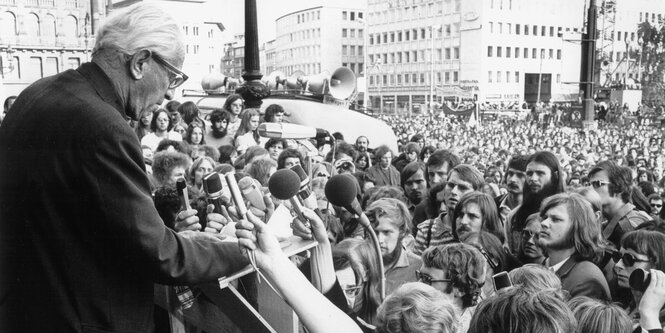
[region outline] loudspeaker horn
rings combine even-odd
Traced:
[[[278,90],[280,86],[280,84],[283,88],[287,78],[285,74],[283,72],[279,71],[273,71],[267,76],[263,76],[261,80],[264,84],[269,87],[270,90]]]
[[[309,76],[302,76],[297,80],[300,85],[305,88],[306,91],[309,91],[315,94],[326,94],[327,92],[329,77],[327,70],[317,75]]]
[[[226,85],[228,77],[220,73],[211,73],[206,75],[202,78],[201,85],[202,89],[206,91],[211,91],[216,90]]]
[[[333,73],[330,79],[329,84],[329,91],[332,96],[338,99],[346,99],[352,95],[356,88],[356,77],[354,73],[348,68],[344,67],[338,67]]]

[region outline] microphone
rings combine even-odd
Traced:
[[[234,173],[230,172],[224,175],[231,194],[231,196],[236,207],[236,211],[240,219],[244,219],[247,213],[247,208],[245,204]]]
[[[276,171],[269,179],[268,185],[270,193],[278,199],[283,200],[289,200],[300,220],[306,223],[308,220],[302,213],[302,205],[297,195],[300,189],[300,177],[293,171],[289,169],[282,169]]]
[[[304,139],[309,138],[322,139],[330,136],[329,132],[324,129],[316,128],[300,125],[285,123],[268,123],[266,122],[259,125],[258,130],[259,135],[263,137],[281,139]]]
[[[264,211],[266,208],[265,202],[263,201],[263,197],[262,193],[260,189],[260,184],[250,176],[246,176],[241,179],[238,182],[239,189],[243,196],[245,198],[249,201],[252,206],[262,211]]]
[[[371,229],[369,221],[365,215],[357,199],[357,184],[354,176],[347,174],[339,174],[331,177],[326,183],[324,191],[327,198],[330,203],[337,206],[341,206],[351,213],[360,217],[360,222],[363,226],[363,227]]]
[[[189,201],[188,193],[187,188],[186,182],[184,178],[179,178],[176,182],[176,187],[181,203],[181,210],[190,210],[191,208]]]
[[[222,191],[223,187],[222,183],[221,178],[217,172],[212,172],[203,177],[203,188],[208,197],[208,202],[214,204],[214,212],[217,213],[222,214],[222,208],[223,204],[222,197]]]
[[[306,200],[310,196],[312,192],[309,188],[310,178],[301,165],[297,164],[290,168],[290,169],[296,173],[299,177],[300,181],[300,191],[298,192],[298,196],[302,201]]]
[[[381,274],[380,288],[381,302],[385,297],[385,279],[383,258],[378,238],[370,223],[369,219],[363,211],[357,199],[358,186],[354,176],[347,174],[338,174],[330,178],[326,184],[324,191],[327,198],[330,203],[336,206],[341,206],[351,213],[359,216],[359,222],[368,233],[372,241],[379,266]]]

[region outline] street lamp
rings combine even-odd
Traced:
[[[363,55],[363,71],[365,90],[363,98],[363,106],[366,110],[369,104],[368,75],[368,31],[367,26],[368,28],[367,22],[364,17],[356,19],[363,25],[363,42],[364,46]]]
[[[429,28],[431,28],[431,32],[430,55],[430,113],[433,114],[435,110],[434,109],[434,40],[435,36],[434,34],[435,28],[437,31],[441,29],[441,25],[434,25]]]

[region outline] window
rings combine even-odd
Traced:
[[[413,40],[418,40],[418,36],[417,29],[413,29],[412,33],[413,37]]]
[[[498,24],[498,33],[501,34],[503,33],[503,25],[500,21]]]
[[[502,47],[498,46],[500,47],[497,47],[497,57],[502,57]]]
[[[58,73],[59,71],[58,62],[58,58],[56,57],[47,57],[46,60],[44,68],[44,72],[45,76],[50,76]]]
[[[441,83],[442,78],[441,73],[442,72],[438,72],[436,73],[437,75],[436,74],[437,79],[437,83]]]
[[[549,56],[548,59],[553,59],[554,57],[554,51],[553,49],[549,49],[549,54],[548,52]]]
[[[449,25],[445,25],[445,35],[446,37],[450,37],[451,35],[451,25],[447,24]]]
[[[363,38],[364,30],[362,29],[358,29],[358,36],[359,38]]]
[[[515,72],[515,83],[519,83],[519,80],[520,76],[519,72]]]
[[[405,40],[408,41],[410,40],[410,32],[411,31],[407,30],[405,32]]]
[[[490,57],[494,56],[492,55],[493,51],[493,47],[492,46],[488,46],[487,56]]]
[[[494,24],[493,22],[489,22],[490,33],[494,33]]]
[[[356,49],[355,45],[351,45],[350,48],[350,55],[353,56],[355,55],[355,47]]]
[[[513,50],[509,47],[506,47],[506,57],[509,58],[511,57],[511,50]]]
[[[532,48],[532,58],[535,59],[537,58],[537,50],[536,48]]]
[[[347,13],[346,11],[342,11],[342,18],[343,20],[347,20]]]
[[[410,62],[410,53],[411,52],[408,51],[404,52],[404,54],[405,62],[408,63]]]
[[[355,20],[355,12],[350,12],[350,20],[353,21]]]
[[[446,48],[445,51],[445,58],[446,60],[450,60],[451,58],[451,50],[450,48]]]
[[[455,47],[454,50],[454,59],[460,59],[460,52],[459,47]]]
[[[515,47],[514,53],[515,57],[515,58],[519,58],[520,56],[520,49],[519,47]]]
[[[397,41],[400,42],[402,41],[402,33],[400,30],[397,34]]]
[[[420,39],[426,39],[426,29],[422,28],[424,29],[421,29],[421,35]]]
[[[496,73],[496,81],[497,83],[501,83],[501,73],[502,72],[498,71]]]
[[[343,45],[342,48],[342,55],[347,55],[348,53],[348,47],[345,45]]]
[[[529,57],[528,54],[529,49],[525,47],[523,50],[523,58],[527,59]]]
[[[546,49],[542,48],[540,50],[540,57],[541,59],[545,59],[545,50]]]
[[[26,78],[31,79],[38,79],[43,77],[42,57],[30,57],[29,60],[29,66],[27,66],[28,70],[27,71]]]
[[[538,35],[538,26],[536,25],[534,25],[532,29],[533,29],[533,35],[536,36]]]
[[[359,56],[363,56],[363,46],[358,46],[358,54]]]
[[[457,71],[454,71],[453,74],[453,83],[457,83],[459,78],[459,76]]]
[[[541,29],[541,36],[546,36],[546,28],[547,28],[546,26],[542,26]]]
[[[395,34],[396,33],[392,32],[390,34],[390,42],[393,43],[395,42]]]
[[[556,83],[561,83],[561,74],[557,74],[556,77]]]
[[[511,23],[507,23],[506,26],[506,32],[507,34],[511,34],[512,25]]]
[[[418,62],[418,53],[417,51],[413,51],[413,62]],[[415,83],[415,80],[414,81]]]
[[[342,37],[345,38],[347,37],[347,29],[342,29]]]
[[[550,26],[549,31],[550,31],[549,34],[550,37],[554,37],[554,27],[552,26]]]
[[[488,71],[488,83],[492,83],[492,78],[493,74],[492,71]]]
[[[350,29],[350,36],[351,38],[355,38],[355,29]]]
[[[520,24],[516,24],[515,27],[515,33],[516,35],[520,35],[521,31],[519,30],[521,30],[521,26]]]
[[[510,83],[510,77],[511,73],[510,71],[506,71],[506,83]]]
[[[374,43],[374,39],[373,35],[370,35],[369,38],[369,45],[373,45]]]
[[[557,49],[557,57],[556,55],[557,60],[560,60],[561,58],[561,49]]]
[[[445,84],[449,84],[450,82],[450,72],[445,72],[444,78],[445,78],[444,82]]]
[[[529,35],[529,26],[525,24],[524,27],[524,35]]]
[[[424,73],[421,73],[420,76],[420,83],[423,84],[425,83],[425,77]]]
[[[387,85],[388,81],[387,79],[387,75],[383,75],[383,84],[386,85]]]

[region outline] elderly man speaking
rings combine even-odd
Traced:
[[[184,60],[184,49],[180,26],[160,8],[149,4],[140,3],[113,13],[98,31],[91,63],[35,82],[20,94],[4,121],[0,135],[0,332],[147,332],[153,329],[153,283],[182,285],[212,281],[245,266],[247,262],[235,244],[223,242],[213,234],[192,231],[178,234],[166,228],[154,207],[138,138],[128,123],[129,119],[137,120],[142,109],[163,103],[187,77],[180,69]],[[179,212],[177,219],[182,222],[197,223],[196,209]],[[208,219],[223,222],[220,214],[208,214]]]

